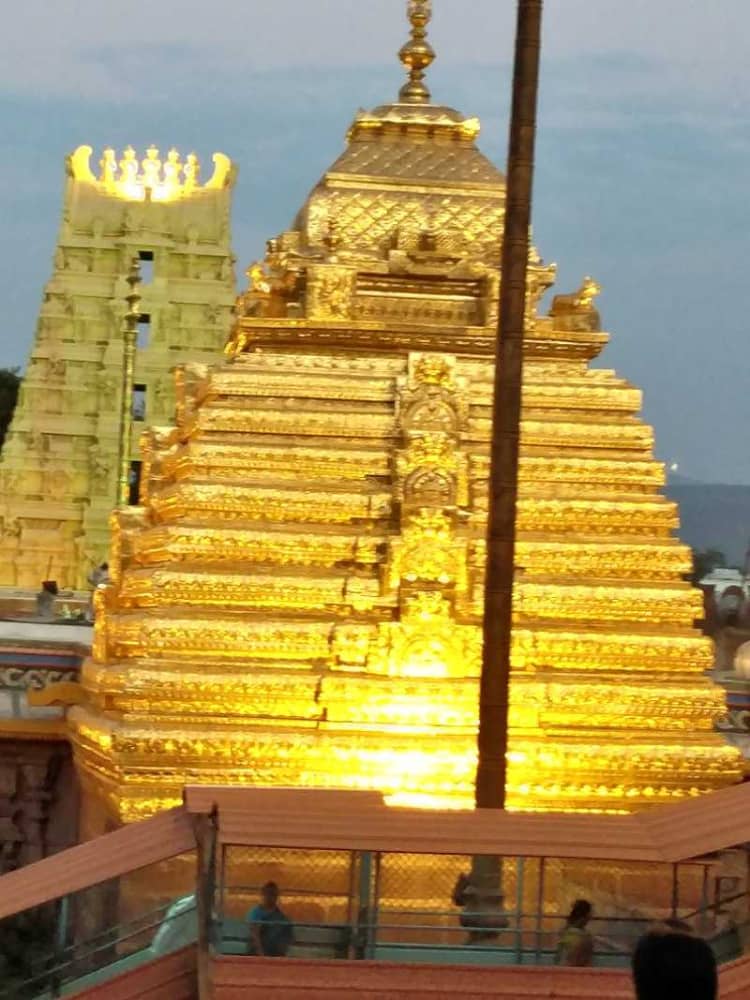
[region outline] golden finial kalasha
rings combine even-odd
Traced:
[[[411,26],[411,37],[400,50],[399,56],[408,72],[408,80],[400,90],[399,99],[404,103],[422,104],[430,101],[431,94],[424,81],[425,70],[431,65],[435,58],[435,52],[427,40],[427,27],[432,15],[432,7],[431,0],[408,0],[408,16]]]

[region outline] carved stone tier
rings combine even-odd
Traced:
[[[117,819],[130,820],[175,803],[185,782],[375,788],[397,803],[471,805],[474,774],[493,362],[505,191],[503,178],[475,146],[478,122],[428,104],[396,104],[357,117],[346,151],[317,185],[290,231],[269,242],[266,260],[252,264],[223,366],[186,366],[177,373],[177,426],[145,434],[142,507],[114,517],[112,584],[99,594],[94,655],[82,672],[88,702],[71,710],[70,721],[84,784]],[[707,679],[711,649],[693,625],[702,608],[700,595],[683,580],[691,565],[689,550],[675,539],[677,507],[662,496],[663,467],[653,459],[653,431],[639,420],[640,393],[610,371],[587,367],[606,342],[593,301],[599,286],[588,278],[576,294],[556,297],[551,316],[538,315],[538,303],[555,274],[531,249],[528,304],[511,699],[508,803],[514,809],[625,811],[707,791],[739,778],[739,757],[713,730],[724,709],[722,692]]]

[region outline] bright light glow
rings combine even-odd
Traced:
[[[213,154],[214,173],[202,188],[199,182],[200,164],[195,153],[189,153],[183,163],[178,150],[171,148],[162,162],[158,148],[152,145],[147,149],[145,157],[139,160],[134,147],[128,146],[118,161],[114,148],[109,147],[104,150],[99,164],[100,172],[98,178],[92,171],[90,161],[93,149],[89,146],[80,146],[70,157],[70,169],[74,179],[100,185],[106,193],[131,201],[144,201],[167,202],[188,196],[199,190],[224,188],[229,181],[232,165],[228,157],[221,153]]]

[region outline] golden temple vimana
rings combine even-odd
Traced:
[[[397,102],[356,114],[343,152],[316,185],[286,232],[268,241],[265,259],[251,265],[222,363],[184,363],[176,373],[176,423],[150,427],[143,436],[140,505],[118,509],[112,519],[111,584],[99,590],[93,654],[83,669],[84,699],[68,713],[91,829],[101,814],[125,822],[177,803],[187,782],[380,789],[392,804],[468,807],[473,802],[490,422],[505,194],[504,175],[478,150],[479,121],[431,102],[422,75],[432,56],[424,40],[428,4],[411,3],[412,39],[400,53],[409,76]],[[556,296],[546,316],[538,306],[555,273],[532,248],[528,300],[511,703],[508,806],[520,810],[627,811],[714,789],[739,779],[739,757],[714,731],[724,694],[706,678],[712,651],[693,624],[702,614],[701,595],[682,579],[691,566],[689,549],[674,538],[678,511],[661,493],[664,469],[653,457],[653,431],[639,420],[640,393],[610,370],[589,367],[607,343],[594,302],[599,287],[588,277],[576,293]],[[216,281],[229,250],[215,243]]]

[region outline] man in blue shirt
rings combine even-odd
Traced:
[[[261,892],[261,903],[255,906],[249,913],[250,935],[248,951],[250,955],[273,957],[284,957],[293,941],[293,924],[278,906],[279,896],[279,888],[275,882],[271,881],[263,886]]]

